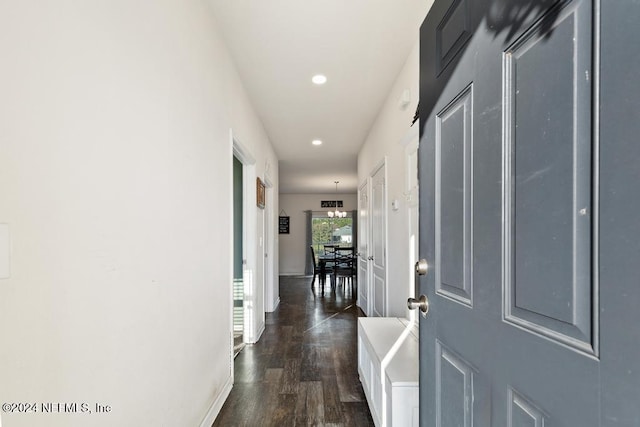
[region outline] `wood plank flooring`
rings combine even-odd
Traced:
[[[334,292],[327,288],[322,296],[318,289],[310,290],[311,277],[280,277],[280,306],[274,313],[267,314],[265,330],[258,344],[246,346],[235,360],[235,385],[212,427],[241,426],[349,426],[374,426],[357,373],[357,319],[359,311],[355,304],[355,297],[348,288],[344,291],[340,287]]]

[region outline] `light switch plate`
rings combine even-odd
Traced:
[[[0,223],[0,279],[8,279],[10,276],[10,263],[11,247],[9,229],[9,225]]]

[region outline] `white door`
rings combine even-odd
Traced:
[[[358,197],[359,197],[358,207],[359,211],[358,230],[358,277],[357,281],[358,285],[358,305],[367,316],[370,312],[369,303],[369,267],[368,262],[369,234],[369,201],[368,192],[369,188],[366,180],[359,189]]]
[[[263,256],[264,264],[263,268],[264,282],[264,291],[265,299],[264,304],[265,312],[273,312],[278,305],[279,293],[274,283],[274,265],[275,261],[274,240],[274,230],[275,226],[273,217],[274,208],[273,204],[274,200],[273,194],[274,188],[269,178],[265,177],[266,190],[265,195],[266,196],[264,213],[263,236],[264,253]]]
[[[380,167],[376,169],[371,178],[371,201],[370,205],[371,213],[371,250],[368,258],[371,266],[372,276],[372,307],[374,316],[386,316],[387,310],[386,261],[386,193],[385,182],[386,168],[384,162]]]

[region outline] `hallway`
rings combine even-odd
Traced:
[[[304,426],[308,425],[343,426],[372,426],[373,422],[358,378],[357,367],[357,324],[358,310],[355,304],[355,297],[348,288],[344,293],[340,287],[335,293],[325,290],[324,296],[318,295],[319,291],[311,292],[309,285],[310,277],[280,277],[280,306],[274,313],[267,314],[265,331],[257,344],[245,347],[235,360],[235,385],[213,426]]]

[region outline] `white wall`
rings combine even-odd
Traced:
[[[199,426],[217,399],[220,404],[232,380],[230,323],[231,277],[231,160],[230,127],[255,155],[257,176],[264,176],[268,167],[277,187],[277,161],[261,126],[255,116],[205,3],[200,0],[129,1],[65,0],[50,2],[24,0],[0,4],[0,17],[0,223],[8,223],[11,236],[11,277],[0,281],[0,402],[44,402],[104,404],[113,408],[109,414],[2,414],[2,426]]]
[[[417,41],[384,104],[381,109],[358,156],[358,170],[359,182],[363,183],[376,166],[386,157],[387,177],[387,206],[386,213],[388,222],[387,259],[387,286],[388,316],[408,316],[406,301],[409,296],[409,286],[411,270],[408,266],[409,252],[408,212],[404,193],[406,181],[405,158],[405,144],[410,141],[412,133],[417,135],[417,129],[409,128],[417,107],[419,92],[419,46]],[[405,109],[399,108],[399,102],[405,89],[410,91],[410,103]],[[399,208],[396,212],[390,208],[393,200],[399,200]]]
[[[271,242],[266,242],[261,247],[259,238],[255,241],[254,250],[256,273],[256,306],[263,307],[267,311],[274,311],[279,300],[278,241],[277,227],[278,217],[278,160],[261,124],[252,107],[240,80],[232,68],[232,75],[229,81],[231,93],[228,99],[233,114],[231,115],[233,131],[233,136],[251,155],[256,160],[255,167],[256,175],[272,187],[266,190],[267,201],[266,199],[265,209],[256,209],[256,236],[263,236],[266,211],[270,211]],[[268,282],[272,288],[266,290],[262,289],[264,251],[267,251],[273,266]],[[264,314],[258,319],[263,323],[255,325],[258,330],[264,329]],[[252,206],[255,207],[255,182],[252,190],[254,194]]]
[[[283,209],[290,218],[290,234],[279,234],[280,274],[285,275],[303,275],[305,271],[305,266],[306,256],[309,249],[306,242],[306,223],[305,210],[319,211],[326,211],[330,210],[326,208],[321,208],[321,200],[343,200],[343,207],[339,209],[349,211],[357,209],[357,194],[340,194],[330,193],[328,194],[280,194],[279,204],[279,210]]]

